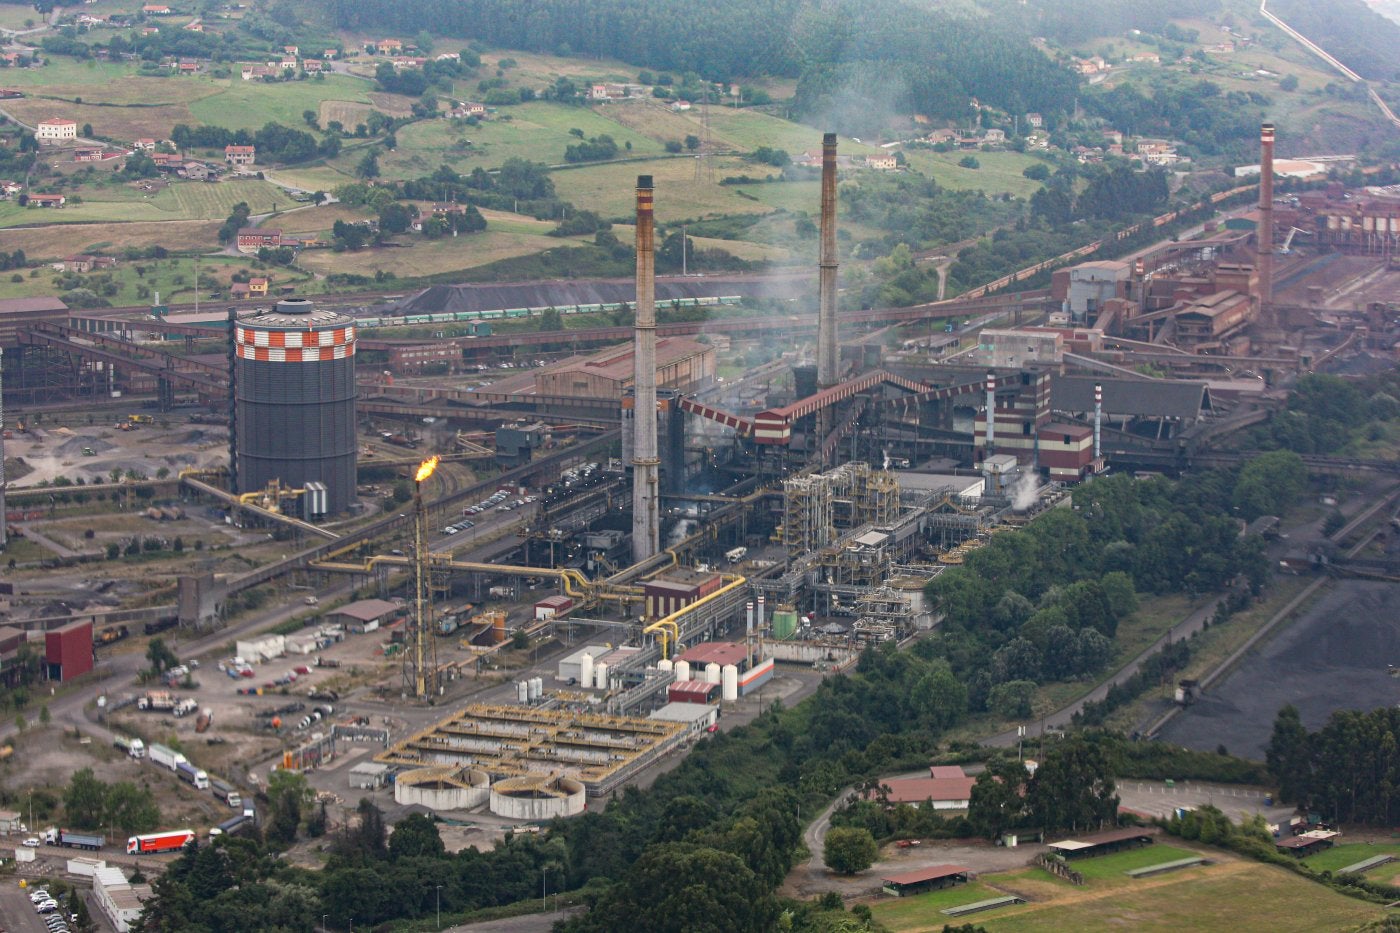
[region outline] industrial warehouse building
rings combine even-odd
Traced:
[[[93,628],[91,621],[69,623],[71,624],[45,632],[44,658],[48,680],[66,682],[92,670],[94,665]]]
[[[689,736],[703,733],[717,725],[719,711],[717,707],[704,703],[682,702],[670,702],[651,713],[648,718],[669,722],[679,723],[685,726]]]
[[[616,411],[621,404],[624,394],[632,388],[634,374],[634,348],[630,345],[609,348],[589,355],[573,357],[536,370],[508,377],[468,393],[472,401],[511,405],[536,405],[557,403],[566,408],[581,401],[591,406]],[[656,383],[658,388],[691,393],[707,387],[713,382],[716,369],[716,353],[713,347],[685,337],[666,337],[656,341]]]
[[[327,622],[343,625],[347,631],[356,634],[364,634],[389,624],[405,612],[398,603],[380,599],[368,599],[350,603],[333,612],[327,614]]]
[[[723,578],[717,573],[690,571],[672,571],[665,576],[643,583],[645,616],[652,618],[662,618],[678,611],[717,590],[723,585]]]

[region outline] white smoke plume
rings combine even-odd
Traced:
[[[1037,475],[1034,471],[1028,470],[1021,473],[1012,491],[1013,508],[1019,511],[1026,511],[1035,504],[1039,488],[1039,480]]]

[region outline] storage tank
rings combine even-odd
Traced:
[[[729,663],[722,668],[722,685],[721,694],[722,700],[728,702],[737,700],[739,695],[738,682],[738,667]]]
[[[674,668],[673,662],[669,659],[661,659],[657,665],[657,669],[664,672],[672,672]]]
[[[542,678],[537,677],[529,679],[529,693],[531,701],[539,701],[542,697],[542,689],[543,683]]]
[[[517,683],[517,698],[519,703],[526,704],[529,702],[529,685],[527,681],[523,680]]]
[[[710,683],[718,684],[721,683],[721,665],[711,662],[706,665],[705,670],[705,680]]]
[[[594,681],[594,659],[590,653],[585,653],[580,660],[579,684],[586,688],[591,686]]]
[[[784,640],[792,637],[796,633],[798,618],[798,613],[792,609],[776,609],[772,614],[772,634],[775,639]]]
[[[304,488],[309,481],[326,485],[325,507],[329,513],[344,513],[354,497],[356,481],[356,390],[354,363],[357,331],[352,317],[335,311],[317,310],[308,299],[294,298],[279,300],[273,308],[255,310],[236,317],[233,369],[234,414],[233,441],[234,491],[240,493],[264,489],[273,479],[290,488]]]
[[[594,685],[596,689],[606,689],[608,685],[608,672],[609,668],[606,662],[598,662],[594,668]]]
[[[674,665],[675,678],[677,682],[690,680],[691,676],[691,672],[689,662],[682,660],[677,660]]]

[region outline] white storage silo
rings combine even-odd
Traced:
[[[596,689],[606,689],[608,686],[608,676],[609,666],[604,662],[598,662],[594,668],[594,685]]]
[[[529,697],[532,702],[541,699],[542,695],[542,678],[536,677],[528,680]]]
[[[675,680],[679,682],[691,680],[691,672],[689,663],[683,660],[677,660],[674,665]]]
[[[710,683],[717,684],[721,684],[721,665],[711,662],[706,665],[705,670],[705,680]]]
[[[674,668],[673,662],[669,659],[661,659],[657,665],[657,669],[664,672],[672,672]]]
[[[529,702],[529,686],[527,681],[523,680],[517,683],[517,694],[518,702],[525,704]]]
[[[585,653],[580,660],[579,684],[585,688],[591,687],[594,679],[594,660],[591,654]]]
[[[738,697],[738,667],[729,663],[722,668],[722,688],[721,692],[722,700],[726,702],[736,701]]]

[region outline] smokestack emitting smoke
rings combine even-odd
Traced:
[[[986,388],[986,428],[985,432],[986,448],[986,455],[990,456],[993,452],[995,436],[995,399],[996,377],[994,372],[989,371],[987,375]]]
[[[1095,461],[1101,457],[1101,432],[1102,410],[1102,387],[1100,383],[1096,383],[1094,387],[1094,404],[1095,402],[1093,433],[1093,454]]]
[[[656,404],[656,324],[654,294],[654,229],[652,176],[638,176],[636,192],[636,300],[634,366],[633,471],[633,515],[632,554],[634,563],[649,559],[659,551],[658,452]]]
[[[1268,122],[1261,125],[1261,157],[1259,198],[1260,222],[1258,232],[1258,273],[1261,311],[1272,306],[1273,241],[1274,234],[1272,208],[1273,198],[1273,173],[1274,126]]]

